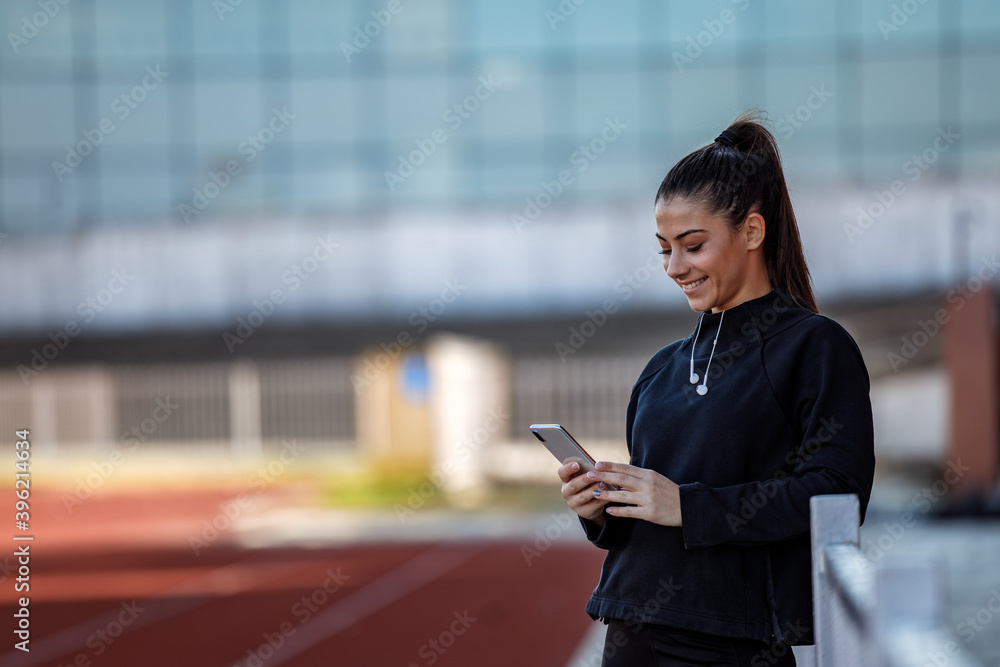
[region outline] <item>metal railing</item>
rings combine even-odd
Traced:
[[[72,454],[103,451],[132,432],[146,450],[222,451],[249,452],[291,439],[321,447],[356,448],[358,436],[357,395],[351,381],[355,357],[334,358],[149,364],[120,366],[97,364],[51,368],[23,378],[16,369],[0,369],[0,433],[30,426],[40,449]],[[589,441],[624,443],[624,415],[632,384],[647,359],[641,355],[574,358],[570,364],[551,356],[510,359],[510,385],[498,389],[509,393],[513,441],[541,450],[522,427],[534,422],[559,422],[571,426],[573,434]]]
[[[348,358],[317,359],[267,361],[256,363],[241,359],[233,362],[158,364],[127,366],[94,365],[49,369],[25,380],[15,371],[0,372],[0,431],[11,433],[18,428],[29,428],[41,451],[86,455],[111,449],[116,442],[138,440],[144,449],[199,451],[253,452],[279,446],[283,440],[295,440],[314,451],[355,447],[355,393],[351,384],[352,360]]]
[[[947,665],[951,667],[973,667],[977,664],[961,651],[945,621],[944,568],[935,560],[900,557],[887,558],[874,565],[859,549],[859,501],[856,495],[825,495],[810,498],[815,647],[796,647],[797,663],[803,667],[922,667],[928,665]]]

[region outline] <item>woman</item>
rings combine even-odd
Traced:
[[[630,464],[599,462],[597,471],[583,475],[575,461],[559,467],[563,495],[595,545],[608,551],[599,583],[585,609],[608,624],[603,665],[637,667],[645,665],[795,665],[789,645],[813,643],[810,565],[809,497],[820,494],[857,493],[864,518],[874,471],[873,431],[867,370],[855,342],[839,324],[818,313],[774,137],[752,116],[742,116],[712,142],[681,159],[663,179],[655,199],[656,234],[668,276],[679,285],[699,319],[692,335],[662,348],[650,360],[633,387],[625,418]]]

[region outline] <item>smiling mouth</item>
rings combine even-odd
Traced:
[[[699,286],[707,280],[707,276],[692,282],[686,283],[678,283],[683,291],[688,292],[693,290]]]

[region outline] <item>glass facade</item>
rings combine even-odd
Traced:
[[[1000,5],[989,0],[807,2],[764,0],[610,2],[605,0],[373,0],[369,2],[190,0],[36,0],[3,2],[0,17],[6,32],[0,55],[0,222],[5,233],[70,231],[91,225],[202,224],[223,216],[332,215],[350,218],[395,207],[493,207],[508,215],[569,171],[556,206],[651,197],[666,168],[686,152],[710,140],[742,109],[760,106],[772,118],[793,182],[888,182],[950,126],[959,138],[932,165],[935,178],[996,178],[1000,173]]]

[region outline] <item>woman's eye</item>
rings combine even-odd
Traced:
[[[668,249],[661,249],[658,254],[665,255],[670,255],[670,250]]]
[[[696,252],[700,250],[704,244],[703,243],[689,248],[688,249],[689,252]]]

